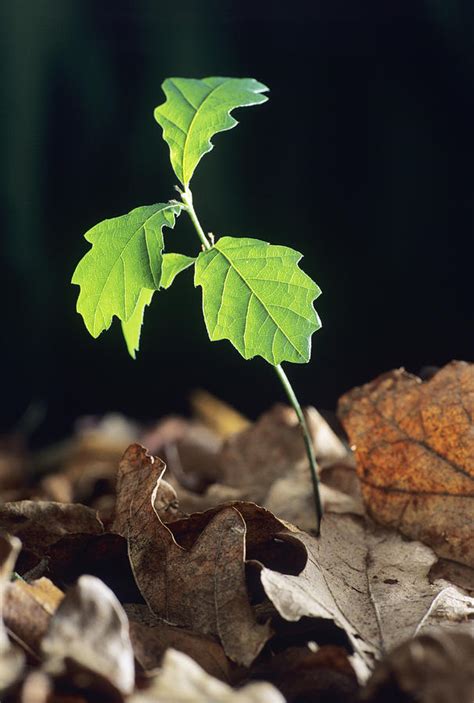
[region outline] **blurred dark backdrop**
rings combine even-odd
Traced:
[[[287,369],[304,402],[331,409],[342,392],[400,364],[416,372],[425,364],[441,365],[453,358],[473,358],[474,84],[474,5],[454,0],[397,1],[295,0],[291,3],[219,0],[167,2],[155,0],[17,0],[1,4],[2,117],[1,122],[3,219],[2,236],[2,428],[12,427],[32,400],[45,402],[48,413],[39,434],[41,441],[64,434],[78,415],[116,409],[143,419],[185,409],[189,390],[204,386],[253,417],[282,395],[275,374],[262,360],[245,363],[228,342],[208,343],[200,311],[200,296],[187,272],[168,292],[157,295],[147,317],[137,362],[127,356],[117,323],[94,342],[74,309],[78,290],[69,283],[73,269],[88,247],[82,234],[97,221],[173,195],[174,179],[161,133],[152,116],[153,107],[164,100],[159,86],[166,76],[250,75],[271,86],[269,103],[237,114],[239,128],[215,138],[215,150],[205,157],[193,181],[196,204],[205,228],[219,234],[248,235],[289,244],[305,253],[303,267],[324,289],[317,305],[325,327],[314,336],[312,363]],[[169,240],[180,237],[184,253],[197,252],[197,240],[183,217]]]

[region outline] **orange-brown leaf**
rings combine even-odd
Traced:
[[[474,532],[473,527],[474,505],[474,365],[461,362],[451,362],[426,383],[402,370],[393,371],[360,388],[356,388],[341,398],[339,405],[339,415],[355,449],[358,472],[367,509],[375,520],[385,525],[396,527],[408,537],[426,542],[442,556],[474,567]]]

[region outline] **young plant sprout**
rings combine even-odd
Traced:
[[[282,366],[282,362],[307,363],[310,359],[312,334],[322,325],[312,303],[322,291],[297,265],[303,255],[291,248],[256,239],[225,236],[217,238],[205,232],[197,216],[190,187],[190,181],[201,158],[214,147],[210,140],[215,134],[232,128],[238,123],[230,114],[234,108],[261,104],[266,101],[267,87],[253,79],[211,77],[201,79],[169,78],[162,85],[167,100],[155,109],[154,116],[163,130],[163,137],[169,146],[171,165],[181,185],[176,187],[181,199],[138,207],[125,215],[102,221],[84,235],[92,246],[79,263],[71,281],[80,286],[77,308],[90,334],[95,338],[110,327],[114,316],[119,317],[129,353],[134,358],[138,348],[145,307],[150,304],[155,291],[169,288],[178,274],[189,267],[194,267],[194,285],[202,288],[204,320],[210,340],[228,339],[246,360],[260,355],[274,368],[297,415],[302,431],[311,470],[318,532],[322,513],[315,456],[308,427],[298,400]],[[163,227],[174,228],[176,218],[184,211],[189,215],[201,243],[201,250],[195,258],[165,251]]]

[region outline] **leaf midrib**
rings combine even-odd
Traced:
[[[182,163],[183,183],[186,187],[188,185],[192,175],[187,180],[186,175],[187,149],[188,143],[193,127],[195,121],[197,117],[207,100],[218,90],[229,83],[231,79],[227,79],[226,81],[212,88],[195,110],[195,113],[191,121],[185,137],[183,148],[183,159]],[[182,95],[182,92],[177,85],[173,81],[173,84]],[[183,96],[190,105],[193,104],[184,96]]]
[[[276,327],[283,335],[300,357],[304,359],[304,355],[296,346],[277,322],[265,304],[255,292],[244,276],[224,252],[216,246],[216,250],[221,254],[228,263],[234,270],[250,291],[251,295],[253,295],[262,306]],[[272,354],[274,360],[276,355],[273,352],[273,343],[272,346]],[[247,322],[247,316],[246,314],[245,327]],[[246,348],[245,339],[244,340],[244,348]]]

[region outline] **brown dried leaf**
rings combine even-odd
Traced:
[[[129,703],[185,703],[242,703],[285,703],[283,696],[269,683],[250,683],[238,690],[234,690],[224,683],[210,676],[192,659],[182,652],[171,649],[165,655],[162,668],[153,680],[149,689],[128,699]]]
[[[42,651],[45,658],[45,671],[56,677],[78,668],[88,671],[105,680],[123,694],[132,693],[135,678],[133,649],[131,644],[127,617],[121,605],[111,590],[100,580],[92,576],[82,576],[74,587],[69,590],[50,622],[49,629],[42,643]]]
[[[222,439],[214,432],[200,422],[186,420],[175,417],[169,417],[159,422],[155,428],[143,435],[142,443],[149,448],[151,453],[161,455],[165,457],[172,476],[179,480],[180,484],[187,488],[201,490],[211,483],[218,480],[220,470],[218,460],[218,453],[222,444]]]
[[[465,633],[439,631],[426,635],[422,635],[402,644],[392,651],[383,661],[378,664],[362,695],[362,700],[372,703],[385,703],[396,700],[408,703],[471,703],[474,699],[474,638]]]
[[[128,537],[130,562],[139,588],[150,609],[158,616],[175,625],[218,637],[226,653],[232,660],[247,666],[254,660],[270,636],[269,626],[257,623],[249,603],[245,580],[245,538],[246,526],[241,514],[232,507],[224,508],[215,514],[189,550],[180,547],[169,528],[163,524],[153,507],[158,484],[151,498],[142,493],[140,485],[136,487],[136,494],[132,503]]]
[[[257,422],[242,432],[229,438],[223,447],[219,457],[221,468],[221,482],[229,486],[243,488],[253,487],[258,502],[258,492],[264,495],[275,479],[292,472],[306,464],[305,448],[296,415],[292,409],[283,405],[277,405],[260,417]]]
[[[28,651],[39,657],[40,649],[40,643],[48,628],[51,617],[54,613],[65,595],[48,579],[44,577],[30,583],[19,579],[9,584],[6,590],[4,606],[4,620],[7,627],[14,637]]]
[[[129,618],[131,640],[133,645],[136,659],[144,669],[148,671],[158,668],[161,664],[166,651],[171,648],[184,652],[200,665],[208,674],[227,683],[232,683],[236,680],[238,668],[227,658],[221,645],[212,638],[186,629],[172,626],[153,615],[147,606],[133,605],[124,606]]]
[[[433,566],[430,572],[430,579],[432,582],[439,579],[443,579],[454,584],[467,592],[474,597],[474,569],[460,563],[449,560],[439,559],[437,563]]]
[[[274,538],[282,529],[286,529],[287,523],[275,517],[270,511],[252,502],[234,501],[208,509],[204,512],[194,513],[167,526],[180,546],[186,549],[191,549],[203,531],[209,524],[213,518],[225,509],[232,508],[236,509],[243,518],[245,523],[245,535],[246,551],[253,550],[258,546],[266,543]]]
[[[78,504],[68,504],[49,502],[24,500],[5,504],[0,507],[0,528],[21,538],[23,547],[42,556],[43,550],[66,535],[77,533],[98,534],[103,532],[103,526],[95,511],[85,506]]]
[[[467,621],[474,614],[474,600],[444,582],[429,583],[428,574],[436,558],[431,549],[417,542],[407,542],[395,531],[369,528],[358,518],[347,515],[326,514],[323,518],[320,537],[316,539],[305,533],[295,531],[280,535],[281,539],[296,540],[305,546],[308,556],[306,567],[298,576],[282,574],[264,567],[261,572],[261,580],[266,593],[284,619],[294,622],[305,616],[331,619],[347,633],[355,650],[369,669],[374,661],[399,643],[434,625],[447,627]]]
[[[169,483],[161,478],[167,466],[160,458],[151,456],[144,447],[138,444],[132,444],[125,452],[120,462],[117,480],[117,494],[114,519],[111,530],[123,536],[127,536],[132,500],[136,499],[138,491],[142,493],[144,500],[148,501],[150,496],[159,482],[155,495],[155,509],[162,520],[168,522],[180,516],[176,491]],[[134,508],[140,510],[140,504],[135,501]]]
[[[451,362],[426,382],[401,370],[393,371],[362,387],[354,389],[339,400],[339,415],[355,448],[358,472],[367,509],[377,522],[398,528],[403,534],[429,544],[440,556],[474,566],[474,533],[473,526],[474,504],[474,365],[463,362]]]

